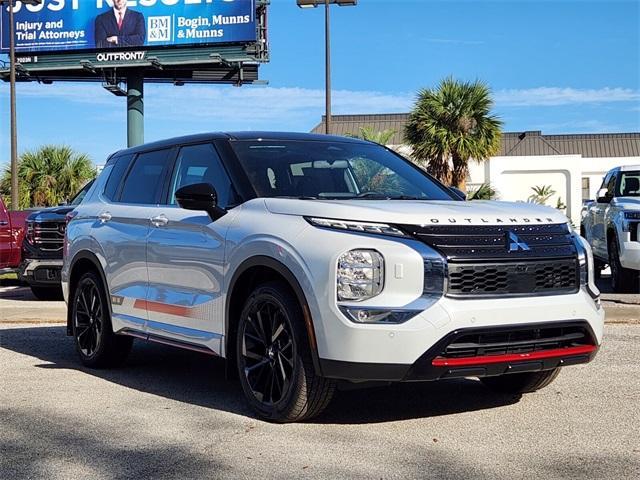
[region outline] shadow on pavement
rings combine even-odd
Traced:
[[[191,404],[252,417],[253,413],[246,404],[238,381],[225,379],[225,360],[197,353],[136,340],[131,354],[124,368],[105,370],[90,370],[80,364],[71,338],[66,336],[64,326],[48,327],[16,328],[0,330],[0,347],[45,361],[36,367],[50,369],[72,369],[140,391]],[[339,391],[325,412],[310,423],[341,424],[365,424],[444,415],[494,408],[517,403],[521,396],[496,394],[485,388],[476,380],[461,379],[435,382],[396,384],[390,386],[359,390]]]

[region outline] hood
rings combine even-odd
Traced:
[[[30,221],[38,221],[42,222],[57,221],[66,222],[65,218],[66,214],[72,211],[76,207],[71,205],[61,206],[53,207],[42,209],[30,214],[27,220]]]
[[[562,212],[550,207],[521,202],[477,201],[420,201],[398,200],[307,200],[276,198],[264,198],[266,208],[272,213],[303,216],[311,216],[347,220],[419,225],[436,224],[497,225],[506,224],[548,224],[567,223],[568,219]]]
[[[615,198],[615,204],[622,208],[633,210],[640,209],[640,197],[635,197],[627,196],[625,197],[619,197]]]

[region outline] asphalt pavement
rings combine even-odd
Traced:
[[[381,479],[403,478],[524,479],[640,479],[640,325],[607,325],[604,346],[592,364],[566,368],[552,385],[539,392],[523,396],[493,394],[476,380],[466,379],[339,392],[325,413],[306,424],[276,425],[257,420],[245,404],[237,381],[226,380],[222,360],[158,345],[137,342],[126,367],[114,370],[89,370],[81,367],[63,325],[37,324],[1,324],[0,329],[0,479],[11,479],[250,478],[346,478]]]

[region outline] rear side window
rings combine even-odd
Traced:
[[[125,155],[115,160],[115,162],[108,179],[103,193],[104,197],[111,201],[114,201],[119,187],[133,157],[133,155]]]
[[[163,183],[163,173],[167,165],[169,154],[169,150],[164,149],[140,154],[135,161],[124,183],[119,201],[123,203],[146,204],[153,204],[158,203]]]

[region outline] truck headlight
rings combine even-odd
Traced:
[[[627,232],[631,232],[637,227],[640,222],[640,211],[627,211],[623,213],[623,219],[621,223],[622,231]]]
[[[339,301],[362,301],[372,298],[381,293],[384,281],[384,260],[382,255],[376,251],[370,250],[359,249],[347,252],[340,256],[338,260],[337,277],[337,297]]]

